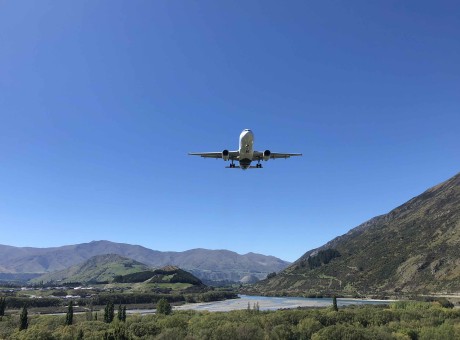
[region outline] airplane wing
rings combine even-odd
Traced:
[[[270,159],[286,158],[285,159],[295,156],[302,156],[302,154],[300,153],[282,153],[270,152],[269,160]],[[262,160],[263,158],[263,152],[258,151],[254,151],[253,156],[253,160]]]
[[[193,155],[200,156],[206,158],[214,158],[219,159],[217,158],[222,158],[222,152],[204,152],[202,153],[188,153],[189,155]],[[234,159],[234,160],[238,159],[239,153],[238,151],[229,151],[229,159]]]

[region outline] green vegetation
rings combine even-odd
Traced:
[[[148,270],[146,271],[142,271],[134,273],[132,273],[124,275],[115,275],[113,278],[113,282],[116,283],[138,283],[143,282],[149,279],[154,275],[154,271],[152,270]]]
[[[19,322],[19,331],[27,329],[29,324],[28,319],[28,312],[27,307],[25,304],[20,315]]]
[[[171,283],[187,283],[193,285],[202,285],[202,282],[197,278],[191,274],[174,266],[170,266],[158,269],[153,272],[154,275],[149,279],[149,282],[162,283],[168,282]]]
[[[124,322],[126,321],[126,306],[119,305],[117,316],[118,320]]]
[[[107,323],[111,323],[114,319],[114,303],[111,301],[108,301],[104,310],[104,322]]]
[[[333,296],[333,309],[334,311],[338,311],[337,299],[336,296]]]
[[[0,320],[3,315],[4,317],[6,306],[6,298],[2,297],[0,297]]]
[[[333,259],[341,256],[341,254],[335,249],[328,249],[324,250],[320,250],[317,254],[313,256],[309,256],[307,259],[307,262],[310,269],[318,268],[319,267],[323,265],[327,264]],[[301,262],[302,265],[305,262]]]
[[[142,316],[137,315],[127,316],[125,323],[117,318],[110,323],[95,320],[87,321],[84,314],[76,315],[72,325],[66,326],[64,316],[52,316],[34,315],[30,317],[28,329],[18,330],[19,318],[17,314],[9,315],[0,322],[0,339],[90,339],[220,339],[312,339],[316,340],[353,339],[417,339],[421,340],[436,339],[460,339],[460,309],[443,308],[439,303],[415,302],[398,302],[387,306],[367,306],[342,308],[336,312],[330,308],[299,310],[261,311],[252,309],[220,313],[185,311],[177,311],[168,315],[161,314]]]
[[[65,324],[68,325],[72,325],[73,321],[73,301],[70,301],[68,305],[68,310],[66,314],[66,319]]]
[[[157,304],[156,309],[157,313],[167,315],[171,314],[172,310],[172,308],[168,301],[166,299],[162,298]]]
[[[270,273],[267,275],[267,279],[270,279],[276,276],[278,274],[275,272],[271,272],[273,273]]]
[[[54,282],[65,282],[69,283],[73,282],[78,284],[85,283],[105,283],[112,282],[114,277],[118,277],[131,274],[135,274],[141,272],[147,272],[151,269],[146,265],[131,259],[126,258],[115,254],[108,254],[95,256],[80,264],[72,266],[67,269],[45,274],[31,280],[31,282],[36,284]]]

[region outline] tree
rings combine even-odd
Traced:
[[[66,314],[66,318],[65,325],[72,325],[73,321],[73,301],[70,301],[68,305],[68,309]]]
[[[337,300],[336,296],[334,294],[333,299],[333,309],[334,311],[338,311]]]
[[[156,307],[157,313],[167,315],[171,314],[172,310],[172,308],[170,304],[165,298],[161,298],[158,302]]]
[[[92,321],[93,319],[93,315],[92,311],[86,311],[85,316],[86,314],[86,321]]]
[[[270,278],[276,277],[277,273],[275,272],[271,272],[273,273],[269,273],[267,276],[267,279],[272,279]]]
[[[119,321],[122,321],[123,317],[123,310],[121,305],[119,305],[118,310],[117,317]]]
[[[4,317],[6,306],[6,298],[0,298],[0,319],[3,315]]]
[[[20,315],[20,321],[19,330],[24,330],[28,328],[28,313],[26,305],[25,304]]]
[[[84,340],[84,333],[83,329],[80,328],[77,335],[77,340]]]
[[[104,322],[106,323],[110,323],[113,321],[114,317],[114,305],[112,301],[109,301],[106,306],[104,310]]]
[[[126,306],[124,306],[122,312],[123,312],[122,315],[122,321],[125,322],[126,320]]]

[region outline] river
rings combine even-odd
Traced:
[[[239,310],[248,309],[248,303],[252,310],[258,304],[259,310],[263,311],[283,309],[292,309],[300,307],[328,307],[332,306],[332,298],[314,298],[292,297],[272,297],[260,296],[238,295],[239,299],[233,299],[203,303],[190,303],[172,307],[175,310],[191,310],[217,312],[226,312],[234,310]],[[389,304],[395,300],[377,300],[363,299],[337,298],[337,305],[340,307],[351,305],[378,304]],[[128,309],[126,313],[131,315],[136,314],[144,315],[149,314],[154,314],[157,309]],[[66,313],[53,313],[49,315],[63,315]]]
[[[290,308],[305,307],[325,307],[332,306],[332,298],[313,298],[291,297],[273,297],[257,296],[239,295],[240,299],[235,299],[220,301],[205,303],[198,303],[186,304],[173,308],[176,310],[188,310],[209,311],[216,312],[247,309],[249,305],[252,309],[256,303],[258,305],[260,310],[274,310]],[[357,299],[337,298],[337,306],[345,306],[355,304],[361,305],[364,304],[387,304],[392,301],[376,300],[367,300]]]

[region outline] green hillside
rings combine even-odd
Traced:
[[[261,281],[254,286],[254,292],[269,294],[289,294],[304,295],[327,294],[367,295],[380,294],[392,295],[422,293],[460,292],[460,173],[452,178],[428,190],[385,215],[376,217],[335,239],[320,248],[309,251],[288,268],[270,279]]]
[[[86,261],[81,264],[72,266],[67,269],[45,274],[34,279],[30,282],[45,282],[74,282],[87,283],[112,282],[114,277],[137,273],[150,270],[150,268],[144,264],[115,254],[108,254],[95,256]]]
[[[113,278],[112,283],[109,287],[122,287],[137,292],[145,292],[168,293],[176,292],[193,293],[202,292],[207,290],[207,286],[203,284],[200,280],[193,275],[175,266],[167,266],[159,269],[143,271],[124,275],[118,275]]]
[[[153,275],[147,282],[152,283],[185,283],[193,285],[203,285],[201,281],[193,275],[177,267],[173,266],[167,266],[160,269],[154,270]]]

